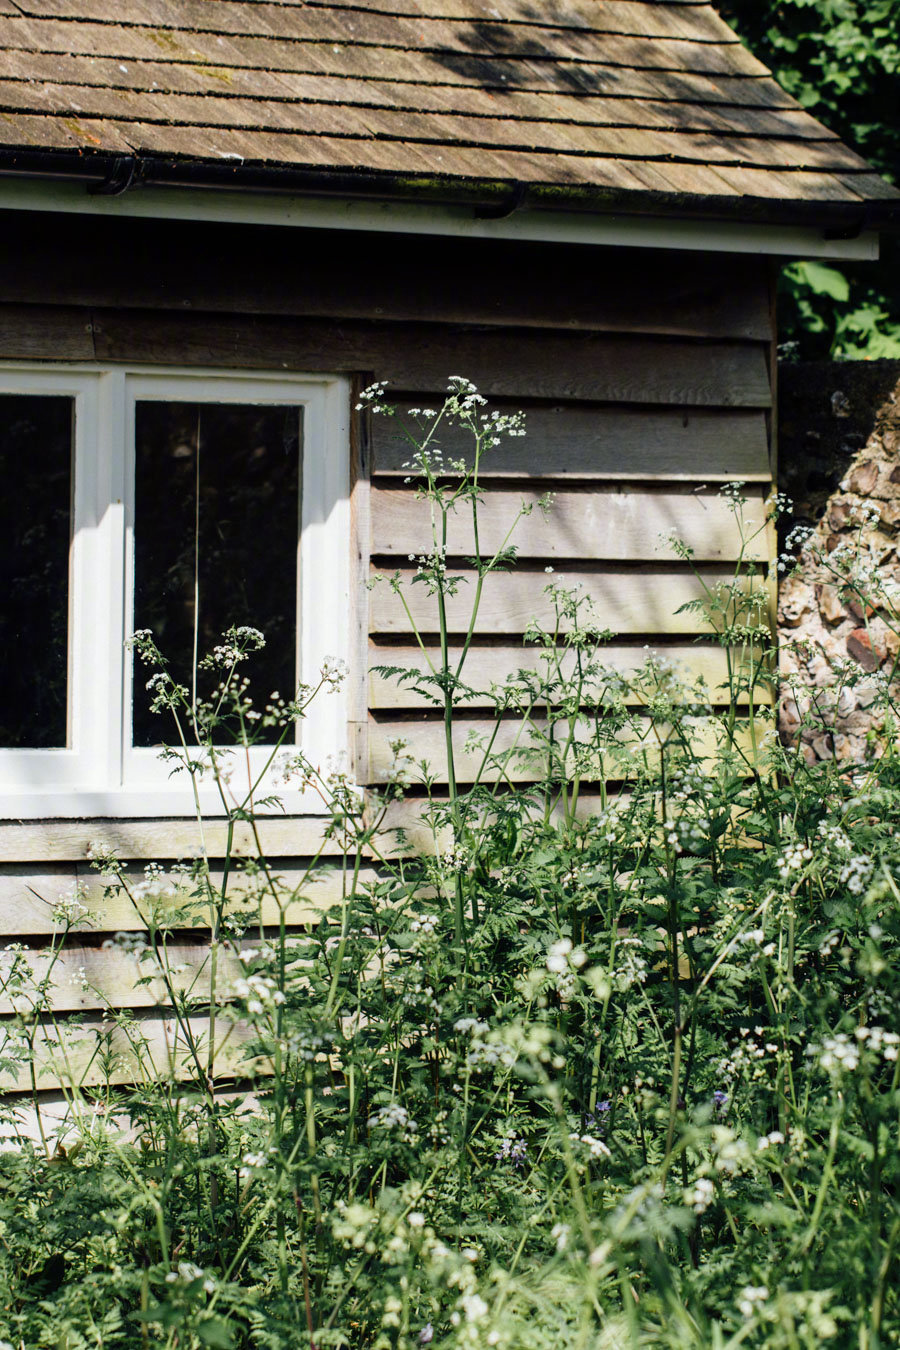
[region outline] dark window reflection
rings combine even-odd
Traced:
[[[69,555],[71,539],[72,461],[74,400],[63,396],[0,395],[0,468],[3,484],[0,512],[0,748],[64,748],[67,742]]]
[[[293,692],[296,678],[297,548],[299,530],[301,410],[296,407],[142,401],[136,405],[135,536],[135,629],[150,628],[176,679],[192,689],[195,619],[200,657],[212,650],[228,626],[247,624],[264,631],[266,647],[241,667],[250,680],[250,692],[260,709],[275,689],[287,698]],[[165,716],[151,713],[145,687],[147,668],[138,665],[134,679],[133,744],[146,747],[172,738]],[[199,697],[208,697],[217,678],[200,671],[197,689]],[[225,744],[234,737],[224,732],[216,739]],[[195,616],[195,580],[200,602]]]

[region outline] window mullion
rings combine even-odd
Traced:
[[[94,565],[94,616],[91,667],[93,671],[96,701],[93,735],[95,761],[103,786],[114,789],[123,782],[123,700],[126,624],[125,558],[126,554],[126,512],[128,460],[126,434],[125,373],[111,370],[98,378],[98,416],[95,446],[97,522]]]

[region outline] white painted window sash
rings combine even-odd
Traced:
[[[134,523],[134,408],[136,400],[292,404],[302,409],[300,538],[298,542],[297,666],[299,680],[314,684],[326,657],[346,661],[350,648],[349,621],[350,547],[349,522],[349,382],[337,377],[151,368],[97,367],[29,368],[22,363],[0,365],[0,393],[64,394],[75,399],[73,544],[70,557],[69,747],[56,750],[0,749],[0,818],[192,815],[196,804],[186,772],[172,777],[172,764],[161,761],[156,750],[131,746],[132,659],[124,647],[133,627]],[[321,694],[297,736],[304,754],[323,771],[347,752],[347,690]],[[319,795],[282,784],[279,765],[258,788],[257,796],[278,792],[282,810],[298,814],[322,811]],[[217,814],[224,809],[218,792],[212,783],[201,786],[199,804],[204,813]],[[270,749],[256,746],[250,754],[250,774],[255,778],[272,755]],[[239,798],[245,790],[238,781],[236,766],[234,785]]]

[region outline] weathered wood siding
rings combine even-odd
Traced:
[[[520,561],[515,570],[488,579],[471,657],[472,683],[480,687],[536,660],[522,640],[529,620],[548,618],[547,566],[556,582],[581,585],[615,636],[609,664],[626,672],[642,661],[646,643],[665,650],[715,685],[724,675],[721,649],[698,641],[698,618],[676,610],[698,594],[698,583],[666,539],[673,532],[688,542],[707,583],[729,576],[742,549],[737,526],[716,491],[724,481],[744,480],[758,522],[770,484],[770,276],[759,260],[514,244],[487,244],[140,222],[5,217],[0,228],[9,265],[0,276],[0,357],[335,372],[388,380],[399,406],[438,406],[449,374],[469,376],[500,409],[525,408],[529,432],[485,460],[482,548],[496,547],[521,502],[556,493],[552,511],[530,515],[516,534]],[[61,963],[53,1007],[99,1017],[103,1002],[143,1010],[163,1054],[167,1026],[152,985],[135,990],[135,958],[102,946],[107,935],[137,923],[124,899],[104,895],[86,861],[89,842],[100,836],[135,865],[189,855],[196,838],[190,821],[0,822],[0,944],[22,939],[38,950],[49,941],[51,904],[76,880],[86,881],[93,916]],[[364,586],[372,572],[412,574],[408,555],[428,550],[428,514],[404,476],[405,452],[392,421],[357,419],[354,431],[353,539],[356,643],[352,739],[360,778],[373,782],[388,763],[391,737],[404,735],[418,754],[434,751],[436,772],[444,773],[434,714],[415,696],[367,671],[374,664],[415,665],[417,656],[399,600],[386,585]],[[263,839],[282,873],[296,876],[322,843],[321,820],[264,821]],[[436,642],[436,608],[422,587],[413,587],[408,600],[428,644]],[[320,901],[339,895],[340,876],[332,871],[290,917],[300,925]],[[447,606],[453,640],[460,642],[468,624],[470,586]],[[463,574],[472,536],[460,516],[449,546]],[[179,943],[190,970],[203,961],[202,935],[192,931]],[[482,726],[488,710],[477,704],[466,710],[466,723]],[[768,545],[762,536],[749,555],[765,564]],[[223,831],[211,825],[213,853],[223,849]],[[81,969],[102,997],[82,987]],[[339,865],[332,840],[324,860]]]

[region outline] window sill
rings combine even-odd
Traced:
[[[72,789],[61,791],[20,791],[0,789],[0,820],[10,821],[68,819],[128,818],[137,819],[187,818],[197,815],[190,789],[169,789],[121,789],[106,791],[79,791]],[[267,818],[289,816],[329,816],[319,794],[311,792],[285,791],[279,795],[279,805],[258,806],[253,814]],[[200,808],[204,819],[224,818],[227,813],[217,792],[213,788],[200,791]]]

